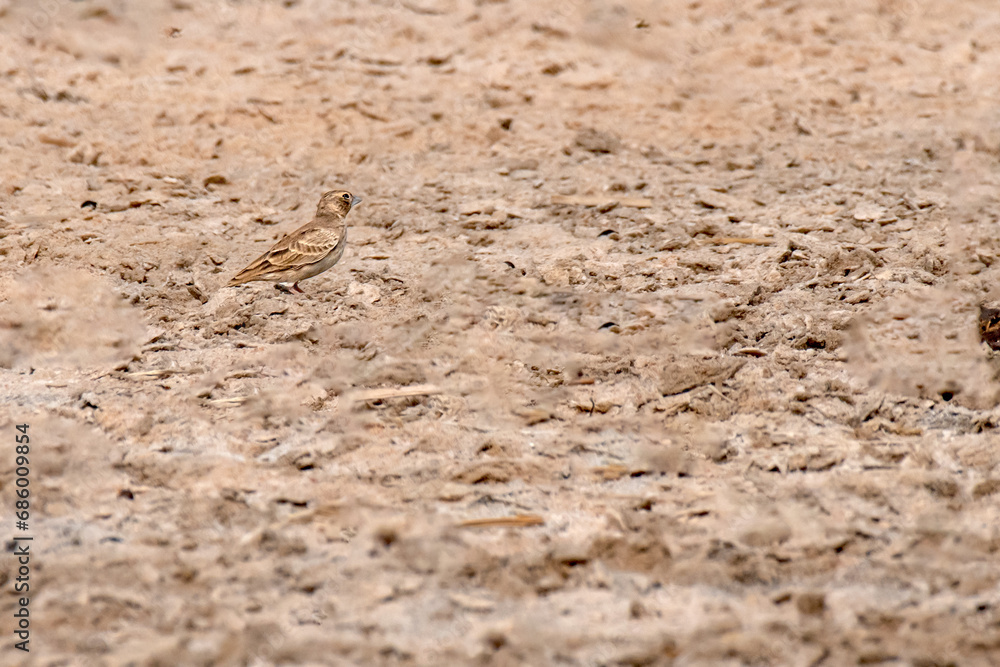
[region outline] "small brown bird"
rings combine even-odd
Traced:
[[[298,282],[315,276],[333,267],[343,255],[347,239],[346,216],[362,199],[345,190],[325,192],[320,199],[314,219],[281,239],[267,251],[234,276],[227,286],[234,286],[253,281],[271,281],[276,283],[275,287],[282,291],[304,293],[298,286]]]

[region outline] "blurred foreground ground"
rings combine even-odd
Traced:
[[[413,0],[409,2],[102,2],[0,3],[0,437],[12,444],[15,422],[32,425],[32,654],[11,650],[12,556],[2,555],[3,664],[71,665],[484,664],[511,665],[991,665],[1000,661],[1000,448],[997,367],[975,332],[979,303],[997,300],[1000,155],[1000,16],[993,1],[662,2]],[[264,284],[224,290],[225,281],[282,234],[309,220],[321,192],[340,186],[359,194],[344,260],[293,297]],[[13,504],[13,454],[0,461],[4,517]],[[520,516],[524,525],[471,527],[462,522]]]

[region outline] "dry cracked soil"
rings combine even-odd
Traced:
[[[244,1],[0,0],[0,391],[3,665],[796,665],[1000,665],[1000,361],[979,336],[980,309],[1000,299],[1000,14],[995,0],[573,0]],[[349,249],[336,267],[287,296],[265,282],[227,289],[226,280],[281,236],[309,220],[321,192],[341,187],[366,199],[350,216]],[[31,653],[14,649],[15,425],[30,425]]]

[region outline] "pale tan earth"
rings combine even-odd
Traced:
[[[31,654],[13,650],[13,556],[2,555],[3,665],[1000,665],[1000,387],[991,350],[978,339],[978,307],[1000,297],[1000,14],[995,0],[668,2],[409,0],[405,2],[0,1],[0,472],[4,542],[14,537],[14,424],[30,424]],[[350,214],[349,249],[336,267],[287,296],[266,283],[225,289],[226,280],[275,241],[310,218],[322,191],[344,187],[366,200]]]

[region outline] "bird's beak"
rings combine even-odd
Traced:
[[[352,195],[352,207],[362,203],[362,198],[355,195]]]

